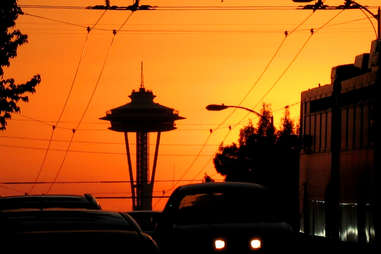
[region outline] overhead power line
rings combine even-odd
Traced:
[[[85,108],[75,128],[73,129],[71,138],[68,145],[63,158],[60,165],[54,178],[54,182],[57,180],[63,168],[63,166],[65,162],[69,152],[76,133],[76,131],[80,126],[84,118],[87,113],[98,87],[106,65],[112,47],[116,36],[118,32],[122,29],[129,20],[133,14],[135,12],[131,11],[122,24],[120,25],[118,29],[113,31],[113,36],[110,44],[106,51],[106,55],[102,65],[101,69],[89,98]],[[47,191],[47,193],[49,193],[53,187],[54,183],[52,183],[49,187]],[[99,18],[97,22],[99,22]],[[104,12],[102,15],[103,16]]]
[[[257,10],[295,10],[299,8],[295,6],[286,6],[278,5],[280,6],[272,5],[245,5],[240,6],[212,5],[207,6],[203,5],[198,6],[186,5],[180,5],[176,6],[176,5],[171,6],[167,5],[168,6],[153,6],[151,10],[154,11],[220,11],[218,10],[225,11],[243,11],[248,10],[246,11]],[[106,9],[112,11],[126,11],[127,9],[122,6],[118,6],[114,8],[101,8],[101,6],[98,8],[91,8],[91,6],[80,6],[58,5],[40,5],[26,4],[22,4],[19,6],[23,9],[54,9],[77,10],[90,10],[88,11],[97,10],[102,10]]]
[[[330,23],[340,15],[346,9],[342,9],[341,11],[336,14],[327,21],[322,25],[316,29],[311,28],[310,31],[310,35],[302,45],[290,62],[278,77],[273,84],[258,101],[254,106],[255,109],[274,88],[287,72],[305,48],[312,37],[316,32],[320,31],[326,27]],[[234,125],[234,128],[240,124],[244,119],[248,117],[250,113],[246,113],[244,117]]]
[[[287,5],[238,5],[234,6],[224,5],[198,5],[200,6],[192,5],[166,5],[160,6],[151,6],[151,8],[144,11],[250,11],[273,10],[304,10],[303,6]],[[116,6],[112,8],[106,8],[106,6],[81,6],[59,5],[54,5],[32,4],[22,4],[19,6],[23,9],[53,9],[76,10],[86,10],[90,11],[95,10],[102,10],[106,9],[112,11],[124,11],[129,10],[127,6]],[[369,9],[377,8],[377,6],[368,6]],[[336,10],[334,7],[326,10]]]
[[[88,180],[90,181],[82,180],[73,181],[75,180],[71,181],[55,181],[57,182],[49,181],[37,181],[39,182],[31,181],[8,181],[0,182],[1,185],[26,185],[35,184],[42,185],[55,183],[53,184],[60,184],[64,185],[69,184],[130,184],[132,180]],[[191,179],[181,179],[183,180],[175,179],[157,179],[159,180],[155,180],[155,182],[160,183],[168,183],[177,181],[186,182],[194,182],[197,180]]]
[[[125,145],[125,143],[121,142],[100,141],[86,140],[75,140],[77,141],[73,141],[73,143],[82,144],[89,144],[108,145]],[[11,139],[24,140],[37,141],[41,141],[45,142],[50,140],[46,138],[31,137],[25,136],[0,136],[0,139]],[[168,146],[183,146],[198,147],[204,144],[179,143],[162,143],[159,145]],[[69,142],[69,140],[67,139],[53,139],[52,142],[65,143]],[[219,144],[208,144],[208,146],[216,146]],[[151,146],[155,146],[155,144],[148,144]],[[135,145],[135,143],[131,143],[131,145]]]
[[[52,128],[51,134],[44,154],[43,159],[40,165],[40,167],[36,176],[35,181],[38,181],[39,178],[45,165],[52,142],[56,128],[60,122],[67,107],[69,101],[71,97],[74,86],[77,79],[77,77],[82,61],[84,57],[85,49],[89,38],[89,34],[91,31],[91,29],[95,27],[100,21],[104,15],[106,11],[106,9],[99,17],[96,21],[92,26],[87,28],[87,32],[80,56],[70,87],[64,103],[63,105],[60,113]],[[32,192],[34,188],[34,185],[32,185],[30,192]]]
[[[125,156],[126,154],[123,152],[100,151],[91,151],[83,150],[63,149],[51,148],[50,151],[63,152],[67,155],[69,153],[76,153],[93,154],[114,155],[121,155]],[[0,147],[19,149],[34,150],[45,151],[45,147],[26,146],[18,145],[12,145],[0,144]],[[195,156],[195,154],[173,154],[160,153],[160,156],[174,156],[185,157],[189,156],[190,157]],[[201,154],[200,152],[196,154],[199,156],[209,156],[209,154]]]

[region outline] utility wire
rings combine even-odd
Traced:
[[[99,17],[93,25],[92,27],[87,27],[87,31],[85,40],[82,49],[78,63],[76,67],[76,68],[73,79],[71,83],[70,88],[65,100],[64,104],[58,117],[55,123],[52,127],[51,135],[50,136],[47,147],[44,154],[43,159],[40,165],[40,167],[35,179],[36,183],[40,177],[41,174],[46,162],[48,155],[52,142],[56,128],[59,124],[67,107],[70,98],[74,87],[81,64],[85,54],[85,50],[88,42],[89,36],[91,29],[95,27],[100,21],[106,12],[108,10],[105,10]],[[29,192],[31,193],[36,185],[32,185],[32,186]]]
[[[278,33],[282,31],[278,30],[254,30],[250,29],[242,30],[216,30],[208,29],[210,30],[190,29],[122,29],[118,32],[137,33]],[[23,14],[29,16],[46,20],[53,22],[60,23],[67,25],[84,28],[88,28],[87,26],[70,22],[65,21],[41,16],[28,13]],[[332,25],[333,26],[342,25],[356,22],[369,19],[368,15],[364,18],[359,18],[339,23]],[[113,31],[113,29],[105,28],[99,28],[93,27],[92,30],[103,31],[108,32]],[[294,32],[301,32],[307,29],[299,29]],[[291,34],[292,30],[290,33]]]
[[[121,152],[100,151],[94,151],[78,150],[66,149],[68,148],[62,149],[55,149],[51,148],[50,150],[53,151],[69,153],[69,152],[74,153],[80,153],[95,154],[114,155],[124,155],[125,157],[125,153]],[[0,147],[14,148],[17,149],[37,150],[45,150],[45,148],[43,147],[26,146],[12,145],[0,144]],[[183,156],[183,157],[187,156],[191,157],[196,156],[209,156],[209,154],[202,154],[198,153],[196,154],[160,154],[160,156]]]
[[[325,23],[321,26],[315,30],[315,29],[312,28],[310,31],[310,35],[302,45],[300,49],[298,50],[296,54],[289,63],[281,74],[276,80],[273,84],[259,100],[255,105],[254,108],[256,108],[273,89],[283,77],[293,64],[305,48],[312,37],[315,33],[316,32],[321,30],[331,22],[346,9],[343,9],[335,15]]]
[[[254,83],[253,85],[240,102],[240,106],[243,102],[248,96],[256,86],[263,76],[275,58],[278,54],[289,34],[292,34],[312,16],[314,12],[313,12],[309,15],[298,24],[290,33],[286,31],[284,39],[282,40],[280,44],[277,48],[267,64],[261,74]],[[191,169],[201,153],[205,146],[209,140],[211,135],[209,135],[200,150],[198,154],[186,170],[180,179],[182,179],[188,172]],[[237,108],[233,108],[232,112],[214,129],[219,129],[234,113],[236,109]],[[173,191],[177,186],[177,183],[175,183],[171,190]],[[201,169],[204,170],[204,167]],[[209,133],[212,134],[212,132]]]
[[[122,142],[117,142],[101,141],[83,140],[79,140],[77,141],[73,141],[73,143],[82,144],[90,144],[109,145],[124,145],[124,143]],[[0,138],[7,139],[32,140],[30,141],[49,141],[49,139],[43,138],[34,137],[22,136],[9,136],[3,135],[5,136],[0,136]],[[202,145],[202,144],[179,143],[160,143],[160,145],[167,146],[181,146],[198,147]],[[70,141],[67,139],[53,139],[52,142],[68,143]],[[207,146],[216,146],[219,144],[207,144]],[[133,145],[137,145],[134,142],[129,144]],[[149,144],[149,146],[155,146],[155,144]]]
[[[373,22],[372,21],[368,14],[369,13],[367,13],[361,8],[359,8],[359,9],[368,20],[371,25],[376,37],[378,36],[376,29]]]
[[[210,6],[202,5],[198,6],[186,5],[178,5],[166,6],[153,6],[151,10],[154,11],[245,11],[260,10],[258,11],[265,10],[304,10],[300,6],[288,5],[243,5],[239,6],[209,5]],[[100,10],[98,9],[92,9],[87,6],[70,6],[50,5],[34,4],[36,5],[28,4],[23,4],[19,6],[23,9],[58,9],[81,10],[86,10],[90,11],[95,10]],[[115,11],[126,11],[125,7],[121,6],[115,9],[108,9]],[[370,9],[377,8],[377,6],[368,6]]]
[[[57,184],[63,184],[61,185],[70,184],[120,184],[131,183],[131,181],[129,180],[90,180],[80,180],[76,181],[72,180],[74,181],[57,181],[53,183]],[[25,185],[34,184],[34,181],[3,181],[5,182],[0,182],[1,185]],[[155,182],[160,183],[165,183],[177,181],[186,182],[194,182],[197,180],[191,179],[184,179],[180,180],[176,179],[169,180],[171,179],[157,179],[159,180],[155,180]],[[37,184],[41,185],[50,184],[54,182],[52,181],[39,181],[35,184]],[[138,181],[132,181],[135,183]],[[148,181],[144,183],[149,183]]]
[[[238,106],[241,106],[243,103],[252,92],[262,78],[269,68],[280,51],[288,37],[290,35],[296,32],[302,25],[308,21],[315,12],[313,11],[304,19],[292,30],[290,32],[286,31],[285,31],[284,35],[285,35],[283,39],[268,62],[265,66],[263,70],[254,83],[247,93],[244,96],[239,103]],[[227,120],[231,118],[234,113],[236,112],[237,108],[232,108],[231,112],[230,113],[215,129],[219,129]]]
[[[123,27],[128,21],[134,13],[135,12],[131,11],[124,21],[119,27],[117,30],[113,30],[113,36],[110,44],[108,48],[107,47],[106,55],[104,60],[99,74],[93,89],[90,95],[90,97],[86,106],[75,128],[73,129],[71,138],[67,147],[63,158],[54,178],[54,180],[47,190],[48,194],[51,190],[54,184],[57,180],[62,170],[68,154],[72,145],[72,144],[76,131],[80,126],[84,118],[87,113],[98,87],[106,65],[108,59],[110,54],[113,43],[114,43],[115,37],[117,34]]]
[[[223,6],[219,5],[201,6],[174,5],[172,6],[156,6],[152,7],[152,10],[156,11],[160,10],[165,11],[208,11],[213,10],[217,11],[220,10],[226,11],[225,10],[231,11],[254,10],[295,10],[299,8],[296,6],[286,6],[278,5],[280,6],[272,5],[257,5],[235,6]],[[85,6],[70,6],[48,5],[40,5],[24,4],[19,6],[23,9],[59,9],[82,10],[87,10],[91,11],[92,9]],[[117,11],[125,11],[125,9],[114,9]],[[120,8],[124,8],[121,5]],[[108,10],[113,10],[112,8]]]
[[[33,14],[25,12],[24,11],[23,15],[30,16],[36,18],[47,20],[53,22],[59,23],[72,26],[84,28],[88,28],[86,26],[74,23],[61,20],[45,17],[38,15]]]
[[[264,99],[273,89],[283,76],[285,75],[288,70],[296,60],[298,56],[299,56],[306,46],[307,44],[315,33],[322,30],[324,28],[345,10],[346,9],[342,9],[341,11],[336,14],[326,22],[322,25],[316,29],[310,29],[311,34],[303,44],[291,61],[284,70],[274,83],[265,93],[261,98],[254,106],[253,108],[256,108]],[[238,126],[240,122],[242,122],[244,119],[248,117],[250,113],[247,113],[234,127]]]
[[[257,107],[259,103],[263,101],[266,96],[271,92],[278,83],[288,71],[305,48],[308,43],[312,37],[314,33],[313,34],[312,30],[310,35],[305,41],[290,62],[283,71],[278,77],[271,87],[267,90],[265,94],[262,96],[254,107],[255,108]]]

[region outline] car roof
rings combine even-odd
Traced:
[[[40,209],[51,208],[74,208],[97,209],[101,209],[100,205],[96,200],[91,194],[77,195],[45,195],[32,195],[14,196],[0,197],[0,210],[20,209],[27,208],[36,208]]]
[[[183,191],[188,192],[197,191],[205,191],[226,190],[248,189],[253,190],[264,191],[267,189],[263,186],[258,184],[241,182],[215,182],[211,183],[208,183],[190,184],[177,187],[177,191]]]
[[[162,213],[160,211],[146,210],[131,210],[133,211],[128,211],[123,213],[132,214],[146,214],[148,215],[150,214],[153,215]]]
[[[56,230],[99,230],[104,229],[140,231],[140,228],[136,226],[135,222],[128,217],[118,212],[101,210],[77,209],[54,209],[50,208],[45,210],[35,209],[24,209],[6,210],[0,211],[0,221],[3,226],[7,226],[8,230],[17,231],[33,231]]]

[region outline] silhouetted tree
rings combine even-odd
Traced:
[[[272,123],[272,113],[269,105],[264,104],[260,113],[265,117],[259,119],[256,129],[251,122],[240,130],[239,143],[226,146],[220,146],[214,158],[214,164],[217,172],[224,176],[226,181],[232,181],[251,182],[261,184],[273,190],[283,202],[288,203],[284,206],[289,206],[284,213],[290,223],[296,226],[298,221],[297,217],[298,211],[297,207],[298,203],[298,184],[299,152],[298,137],[295,132],[294,122],[290,119],[290,114],[288,108],[286,108],[284,117],[282,119],[281,128],[277,132]]]
[[[238,145],[234,143],[225,147],[221,145],[214,159],[215,167],[218,173],[225,176],[225,181],[241,181],[265,184],[267,180],[265,175],[267,171],[262,169],[267,167],[268,160],[272,160],[272,149],[276,141],[275,130],[271,120],[272,116],[272,113],[269,105],[264,104],[260,113],[263,117],[258,122],[257,128],[255,128],[251,122],[246,126],[240,130]]]
[[[261,136],[265,136],[271,138],[271,139],[275,139],[275,128],[273,124],[272,117],[273,117],[270,105],[268,104],[263,103],[262,107],[261,114],[263,117],[259,119],[257,127],[257,134]]]
[[[4,67],[8,67],[10,64],[10,59],[17,57],[17,48],[21,45],[27,42],[27,36],[17,29],[13,29],[15,25],[15,21],[20,13],[22,15],[22,10],[17,4],[17,0],[1,0],[0,3],[0,77],[0,130],[5,130],[7,123],[7,119],[11,119],[11,113],[20,111],[20,107],[16,104],[20,101],[28,102],[28,96],[23,95],[28,92],[32,93],[35,92],[35,86],[39,84],[41,80],[39,75],[35,75],[32,79],[22,84],[15,84],[15,80],[12,78],[4,79]]]
[[[282,127],[280,131],[278,132],[279,136],[286,136],[295,135],[296,133],[295,125],[291,118],[290,117],[289,106],[285,107],[285,114],[283,118],[282,119]]]

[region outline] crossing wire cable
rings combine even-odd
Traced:
[[[290,32],[286,31],[285,30],[285,35],[283,39],[268,62],[265,66],[263,70],[254,83],[247,93],[244,96],[239,103],[238,106],[241,106],[243,103],[252,92],[269,68],[280,51],[288,37],[290,35],[294,33],[304,24],[310,19],[315,12],[313,11],[304,19],[292,30]],[[220,128],[228,119],[232,117],[232,115],[236,112],[237,108],[232,108],[231,112],[228,115],[215,129],[215,130]]]
[[[113,155],[124,155],[125,157],[125,153],[121,152],[103,151],[96,151],[76,150],[71,150],[71,149],[67,152],[75,153],[94,154]],[[46,149],[42,147],[26,146],[12,145],[0,144],[0,147],[13,148],[18,149],[37,150],[44,150]],[[188,157],[193,157],[196,155],[194,154],[187,153],[183,154],[170,153],[168,154],[161,154],[161,156],[172,156],[185,157],[190,156]],[[67,149],[51,149],[51,151],[64,152],[68,151],[67,150]],[[201,154],[203,155],[198,155],[201,156],[208,156],[213,154]]]
[[[172,29],[121,29],[120,32],[126,32],[130,33],[134,32],[145,33],[193,33],[197,32],[210,33],[228,32],[249,33],[257,32],[270,33],[278,33],[280,30],[208,30],[192,29],[188,30]],[[82,28],[88,28],[84,25],[78,24],[61,20],[46,17],[29,13],[23,13],[25,15],[49,21]],[[333,26],[342,25],[357,22],[368,19],[369,21],[369,17],[365,14],[366,18],[359,18],[346,21],[332,25]],[[109,32],[114,30],[107,28],[97,28],[95,27],[91,30],[104,31]],[[298,29],[297,33],[302,31],[305,29]],[[373,27],[373,22],[372,25]]]
[[[23,12],[23,15],[29,16],[50,21],[53,22],[59,23],[72,26],[84,28],[88,28],[86,26],[74,23],[61,20],[45,17],[38,15],[32,14],[27,12]]]
[[[277,48],[262,72],[253,85],[240,102],[239,106],[240,105],[241,105],[248,96],[256,86],[266,72],[269,68],[275,58],[276,57],[283,46],[288,36],[288,35],[292,34],[297,31],[297,29],[305,23],[314,13],[314,10],[313,12],[300,22],[294,29],[289,32],[287,32],[286,30],[284,39],[282,40],[280,44]],[[180,179],[182,179],[189,171],[193,166],[197,160],[206,145],[209,140],[212,133],[211,131],[210,134],[206,139],[203,146],[201,147],[199,152],[188,167],[187,168]],[[233,108],[231,112],[214,130],[216,130],[220,128],[234,113],[236,109],[237,108]],[[177,187],[178,183],[175,183],[173,187],[171,189],[172,191]],[[228,134],[224,137],[227,138]],[[200,173],[196,174],[199,175]]]
[[[322,25],[316,29],[310,29],[311,32],[310,35],[303,44],[291,61],[284,70],[274,83],[265,93],[260,99],[254,106],[253,108],[256,108],[264,99],[274,88],[280,80],[286,73],[292,65],[296,60],[297,58],[302,52],[305,48],[312,37],[316,32],[320,31],[324,28],[331,22],[339,16],[346,9],[342,9],[342,10],[329,19],[329,20]],[[234,125],[233,124],[234,128],[240,125],[240,123],[250,115],[250,112],[249,112],[245,114],[245,116]]]
[[[259,100],[255,105],[254,107],[255,109],[274,88],[278,83],[282,77],[283,77],[305,48],[312,37],[315,33],[315,32],[322,30],[325,27],[342,13],[345,9],[343,9],[331,18],[325,23],[321,26],[316,29],[317,30],[313,29],[309,30],[311,31],[310,35],[306,40],[293,58],[281,74],[276,80],[274,83]]]
[[[284,38],[276,49],[274,53],[268,62],[265,66],[264,70],[262,72],[249,90],[241,100],[239,104],[240,106],[253,90],[262,78],[267,71],[277,55],[280,51],[289,35],[293,33],[309,19],[314,13],[313,11],[310,15],[309,15],[298,24],[294,29],[289,32],[285,33],[285,37]],[[233,108],[229,115],[215,128],[215,130],[220,128],[234,113],[236,109],[237,108]],[[196,157],[192,162],[188,168],[180,179],[186,175],[186,174],[193,166],[198,157]],[[207,164],[205,164],[205,166],[196,174],[196,178],[203,171]],[[209,141],[210,135],[209,135],[204,144],[205,144]],[[203,146],[198,154],[201,154],[202,151],[204,146]],[[225,138],[225,140],[230,132],[230,129],[229,127],[229,131]],[[176,183],[175,186],[171,189],[173,190],[177,185]]]
[[[257,103],[254,107],[255,109],[261,101],[266,97],[277,84],[281,79],[287,72],[295,61],[305,48],[310,40],[314,34],[315,31],[312,29],[309,31],[311,31],[310,35],[302,45],[301,47],[293,58],[281,74],[274,83],[266,92]],[[342,10],[330,19],[324,24],[316,30],[321,30],[345,10]],[[297,29],[309,19],[315,12],[313,12],[296,27],[289,33],[294,33]],[[239,122],[242,122],[250,113],[249,111]],[[221,143],[223,143],[231,132],[230,133],[230,128],[229,131]],[[284,40],[282,41],[281,46],[283,45],[283,41],[288,37],[286,36]],[[270,59],[270,62],[272,62],[272,59]],[[228,119],[226,117],[224,121]],[[277,50],[276,52],[275,56],[277,54]],[[231,113],[230,116],[232,115]],[[200,174],[199,172],[198,175]]]
[[[73,143],[82,144],[87,144],[106,145],[123,145],[126,143],[120,142],[101,141],[83,140],[79,140],[77,141],[73,141]],[[34,137],[26,136],[16,136],[0,135],[0,139],[16,139],[20,140],[41,141],[47,141],[50,139]],[[202,145],[203,144],[177,143],[160,143],[160,145],[167,146],[179,146],[198,147]],[[69,140],[63,139],[53,139],[52,142],[67,143],[69,142]],[[207,144],[207,146],[216,146],[219,144]],[[155,144],[147,144],[150,146],[155,146]],[[136,143],[132,142],[131,145],[136,145]],[[283,107],[278,110],[285,108]],[[1,144],[0,144],[1,147],[3,145]]]
[[[47,191],[48,194],[51,190],[54,184],[57,180],[63,168],[64,164],[66,160],[74,139],[74,137],[84,118],[87,113],[98,87],[105,68],[108,59],[110,54],[113,43],[114,43],[115,37],[117,34],[124,26],[129,20],[133,14],[135,12],[131,11],[124,21],[119,27],[117,30],[113,30],[113,36],[108,48],[107,47],[106,55],[104,60],[99,74],[86,106],[75,128],[73,128],[71,137],[63,158],[57,171],[53,181],[49,187]]]
[[[70,98],[74,87],[81,64],[85,54],[85,50],[87,46],[90,32],[100,21],[106,12],[108,10],[106,10],[102,12],[102,13],[96,21],[92,26],[93,27],[87,27],[87,31],[85,39],[77,66],[74,75],[73,79],[70,86],[69,91],[66,97],[64,104],[58,117],[53,126],[52,124],[52,130],[49,139],[47,147],[44,153],[43,159],[40,165],[39,170],[35,178],[35,182],[37,182],[41,175],[43,169],[45,165],[48,155],[52,142],[56,128],[59,124],[67,107]],[[32,185],[30,190],[29,193],[31,193],[34,189],[35,185]]]
[[[359,8],[359,9],[368,20],[371,25],[376,37],[378,36],[376,29],[373,22],[372,21],[368,14],[361,8]]]

